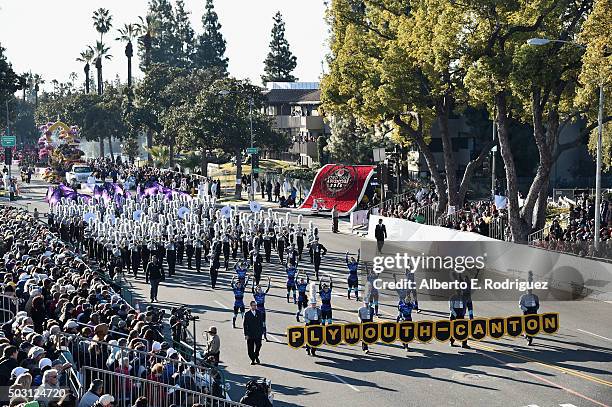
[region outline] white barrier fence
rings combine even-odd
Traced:
[[[386,228],[388,242],[405,242],[405,245],[393,243],[394,250],[404,249],[408,252],[428,253],[436,251],[438,246],[435,242],[450,241],[474,241],[475,249],[487,255],[486,268],[508,275],[508,278],[522,278],[532,271],[539,281],[557,281],[564,285],[561,289],[566,291],[579,290],[588,298],[605,301],[612,301],[612,264],[601,261],[554,252],[525,245],[501,241],[470,232],[464,232],[437,226],[425,225],[401,219],[371,215],[367,238],[375,241],[375,228],[381,218]]]

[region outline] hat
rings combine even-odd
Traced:
[[[108,394],[105,394],[101,396],[98,401],[103,406],[109,406],[110,404],[115,402],[115,401],[114,397]]]
[[[174,348],[170,348],[166,351],[167,357],[170,357],[175,354],[179,354],[178,353]]]
[[[51,367],[53,366],[52,361],[48,358],[42,358],[39,362],[39,369],[41,369],[41,370],[46,367]]]
[[[163,348],[161,348],[161,343],[156,341],[152,343],[152,351],[159,351]]]
[[[216,334],[217,332],[217,328],[215,326],[211,326],[208,330],[207,332],[212,334]]]
[[[28,355],[29,358],[34,359],[46,353],[46,352],[42,347],[34,346],[29,350]]]
[[[65,323],[64,328],[65,329],[74,329],[78,328],[78,324],[76,321],[72,320],[69,320]]]
[[[22,374],[30,371],[28,370],[30,369],[23,368],[25,367],[18,366],[11,371],[11,376],[13,377],[17,377]]]

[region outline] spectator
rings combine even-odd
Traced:
[[[18,351],[17,347],[13,346],[7,346],[3,352],[3,357],[0,361],[0,386],[8,386],[14,369],[18,367],[17,357],[18,355]],[[24,373],[23,371],[18,374]]]
[[[91,383],[87,392],[82,397],[78,407],[92,407],[102,394],[103,390],[103,381],[99,379],[94,379]]]

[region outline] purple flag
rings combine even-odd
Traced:
[[[60,201],[62,196],[61,192],[59,188],[55,188],[49,200],[49,204],[55,204],[59,202]]]

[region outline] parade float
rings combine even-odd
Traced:
[[[39,161],[47,161],[47,167],[42,174],[42,178],[46,181],[52,183],[58,183],[62,181],[66,173],[74,163],[82,162],[82,157],[85,153],[79,148],[80,142],[78,137],[79,131],[78,126],[69,126],[60,121],[54,122],[49,122],[39,127],[41,135],[38,141],[39,151]]]

